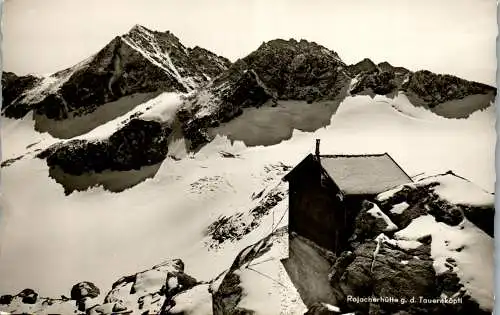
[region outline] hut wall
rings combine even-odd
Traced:
[[[346,231],[349,224],[346,220],[344,203],[337,197],[338,189],[331,179],[324,177],[318,164],[314,163],[306,163],[299,169],[289,181],[289,208],[290,212],[289,225],[290,230],[311,240],[321,246],[334,252],[342,251],[346,240],[351,235],[346,235]]]

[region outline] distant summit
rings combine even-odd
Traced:
[[[135,25],[128,33],[115,38],[96,54],[76,65],[40,80],[28,77],[16,78],[8,74],[4,74],[5,80],[9,82],[4,90],[4,101],[2,113],[7,117],[20,118],[33,110],[37,131],[47,131],[57,137],[68,138],[84,133],[127,112],[137,105],[163,92],[168,91],[184,93],[192,91],[227,69],[230,63],[227,59],[201,48],[187,49],[172,32],[160,32],[152,31],[140,25]],[[8,88],[16,85],[16,89]]]
[[[379,69],[375,63],[371,60],[368,58],[366,58],[361,61],[353,65],[349,66],[349,68],[352,73],[352,74],[357,75],[361,73],[371,73],[379,70]]]

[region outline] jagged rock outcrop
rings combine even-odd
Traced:
[[[158,122],[138,119],[132,119],[128,124],[114,133],[107,139],[100,141],[74,140],[57,144],[41,152],[38,157],[47,159],[47,164],[51,167],[59,167],[65,172],[70,174],[79,175],[90,172],[100,172],[107,170],[125,171],[139,168],[145,165],[151,165],[161,162],[166,156],[168,148],[167,145],[167,139],[171,131],[169,127],[165,126]]]
[[[353,65],[350,65],[348,68],[350,72],[353,77],[359,74],[363,73],[367,74],[375,72],[378,72],[379,70],[378,66],[371,60],[368,58],[366,58]]]
[[[489,107],[496,94],[496,89],[485,84],[469,81],[448,74],[436,74],[426,70],[412,72],[403,67],[395,67],[387,62],[376,65],[367,58],[357,64],[349,67],[355,80],[350,90],[351,95],[363,94],[376,95],[385,95],[391,97],[399,92],[404,92],[415,106],[422,106],[442,116],[452,118],[467,118],[472,112]],[[463,99],[471,96],[481,96],[468,101]],[[453,101],[462,101],[462,104],[447,103]]]
[[[231,65],[231,62],[226,58],[222,56],[219,56],[212,52],[199,46],[195,46],[194,48],[187,48],[188,52],[189,59],[191,62],[198,70],[200,72],[212,79],[219,75],[225,70]]]
[[[83,312],[78,310],[75,301],[69,299],[63,296],[56,298],[42,297],[38,295],[38,293],[31,289],[25,289],[15,295],[4,295],[0,297],[0,312],[5,312],[9,314],[70,314],[86,314]]]
[[[46,159],[51,171],[51,176],[66,187],[67,194],[72,191],[71,185],[65,185],[66,174],[73,175],[96,174],[108,171],[124,171],[139,170],[144,167],[156,165],[163,161],[166,157],[168,152],[168,138],[172,130],[169,125],[154,121],[149,121],[133,118],[123,127],[112,134],[109,138],[101,140],[71,140],[67,142],[58,143],[39,153],[36,157]],[[99,184],[98,180],[95,184]]]
[[[412,73],[409,78],[401,87],[404,91],[417,97],[431,108],[435,107],[439,104],[449,101],[460,99],[470,95],[481,94],[492,94],[492,96],[496,95],[496,89],[485,84],[469,81],[450,75],[436,74],[426,70],[423,70]]]
[[[463,178],[449,172],[445,174],[425,178],[411,184],[407,184],[379,195],[376,200],[383,212],[398,226],[399,231],[390,231],[394,238],[386,237],[382,228],[373,222],[368,222],[366,214],[362,211],[356,220],[355,241],[350,244],[354,249],[342,252],[333,264],[329,276],[331,285],[335,293],[337,304],[342,310],[371,314],[487,314],[491,299],[487,293],[488,289],[476,291],[477,284],[470,285],[470,279],[476,279],[475,273],[476,267],[469,268],[472,259],[485,259],[485,268],[489,268],[491,257],[478,258],[477,255],[487,255],[488,248],[492,246],[492,238],[477,228],[492,232],[491,227],[485,227],[483,222],[492,221],[493,196]],[[465,196],[455,192],[469,191]],[[372,232],[382,232],[376,238]],[[476,225],[470,223],[471,219],[477,221]]]
[[[27,114],[30,110],[34,110],[37,130],[49,132],[57,137],[68,138],[87,132],[98,125],[92,118],[81,122],[82,117],[93,113],[98,117],[97,122],[102,123],[124,114],[137,105],[165,91],[186,93],[208,82],[209,78],[219,74],[229,66],[229,61],[201,48],[188,49],[170,32],[158,32],[136,25],[129,33],[115,38],[99,52],[78,64],[41,80],[30,89],[24,89],[24,93],[10,102],[6,102],[3,114],[9,117],[19,118]],[[64,128],[55,124],[68,119],[76,119],[77,121],[66,121]]]
[[[270,100],[275,105],[277,100],[301,100],[311,102],[316,100],[333,99],[341,94],[342,89],[349,83],[349,77],[346,66],[335,52],[313,42],[278,39],[264,43],[255,51],[234,63],[230,69],[192,97],[179,112],[179,118],[182,123],[184,133],[190,141],[190,148],[195,149],[211,140],[206,129],[215,127],[241,114],[243,109],[249,107],[258,107]]]
[[[234,314],[252,314],[252,310],[239,307],[238,305],[243,296],[243,289],[241,286],[240,272],[238,270],[258,258],[270,251],[272,244],[271,235],[256,243],[248,247],[241,251],[234,261],[232,265],[225,274],[220,282],[219,286],[212,291],[213,301],[213,315]]]
[[[71,299],[76,301],[76,305],[78,310],[83,312],[91,306],[89,305],[94,305],[98,302],[91,300],[99,296],[100,292],[99,288],[91,282],[85,281],[76,284],[72,287],[71,292]]]
[[[430,245],[421,242],[418,247],[411,243],[406,243],[386,238],[377,244],[377,240],[371,240],[362,244],[352,253],[344,254],[335,266],[331,278],[331,283],[340,302],[337,306],[346,311],[352,311],[364,314],[394,314],[398,312],[409,314],[486,314],[478,305],[467,296],[459,284],[456,275],[452,272],[436,275],[430,253]],[[443,295],[447,297],[462,298],[455,303],[423,303],[421,299],[441,299]]]
[[[393,71],[388,71],[379,72],[375,69],[374,72],[361,74],[358,78],[358,80],[352,88],[351,87],[350,93],[354,95],[357,94],[368,93],[372,93],[380,95],[385,95],[389,94],[393,92],[397,89],[396,75]]]
[[[62,314],[88,314],[92,315],[103,314],[109,315],[114,314],[177,314],[176,309],[188,308],[190,304],[196,304],[195,300],[187,303],[180,299],[176,304],[176,299],[180,294],[184,294],[194,287],[204,285],[192,277],[184,273],[184,263],[179,259],[166,261],[151,268],[135,274],[122,277],[113,284],[111,290],[105,295],[104,300],[97,300],[100,291],[93,283],[86,281],[75,284],[71,290],[71,299],[64,297],[58,299],[39,297],[37,293],[30,289],[26,289],[14,296],[5,295],[0,298],[0,311],[6,311],[12,313]],[[206,283],[203,287],[208,297],[208,287]],[[196,292],[198,297],[200,292]]]
[[[372,238],[382,233],[388,233],[393,232],[399,228],[390,220],[390,219],[385,213],[381,211],[377,205],[371,202],[366,201],[362,203],[362,207],[360,211],[356,217],[354,223],[354,231],[353,236],[349,239],[352,241],[359,242],[363,240]]]
[[[384,306],[383,310],[390,313],[407,308],[406,304],[402,307],[395,303],[386,303],[380,302],[376,303],[352,301],[347,297],[393,297],[404,298],[408,301],[413,297],[419,296],[432,297],[436,296],[434,281],[435,274],[430,257],[430,247],[423,245],[419,248],[408,251],[385,244],[378,248],[376,242],[370,240],[357,248],[349,258],[353,260],[342,270],[336,270],[335,276],[330,279],[336,293],[340,308],[352,311],[359,311],[367,315],[373,306]],[[408,263],[402,265],[402,261]]]
[[[85,281],[76,284],[72,287],[71,292],[71,299],[75,300],[79,300],[85,298],[94,298],[100,295],[100,289],[91,282]]]
[[[14,296],[10,294],[8,294],[0,296],[0,304],[3,305],[10,304],[14,297]]]
[[[265,189],[254,195],[256,202],[252,208],[243,212],[239,211],[229,216],[221,216],[209,225],[206,232],[210,239],[206,243],[212,248],[216,248],[228,242],[237,242],[261,225],[262,221],[280,202],[286,198],[287,190],[287,185],[283,182],[278,182],[278,184],[270,189]],[[271,173],[275,173],[271,176],[281,176],[285,175],[287,170],[292,168],[281,163],[276,165],[270,165],[266,167],[266,172]]]
[[[2,86],[2,111],[6,111],[5,112],[7,116],[18,117],[23,117],[27,112],[28,108],[20,107],[20,108],[8,106],[13,102],[26,91],[32,88],[42,79],[32,75],[18,76],[11,72],[2,72],[2,78],[1,82]]]
[[[210,137],[207,131],[208,128],[219,126],[221,123],[226,122],[241,114],[244,108],[251,107],[259,107],[267,101],[273,99],[273,95],[266,87],[262,85],[254,71],[245,71],[232,82],[233,73],[229,72],[218,79],[204,89],[200,90],[197,94],[193,95],[179,111],[178,116],[184,134],[189,141],[190,148],[195,149],[210,141]],[[230,77],[228,81],[223,80],[226,76]],[[241,63],[237,63],[235,67],[241,65]],[[236,71],[234,68],[229,71]]]
[[[31,289],[25,289],[21,291],[17,296],[21,298],[23,303],[28,304],[35,304],[37,300],[38,296],[38,293]]]
[[[150,269],[143,271],[133,275],[123,277],[114,283],[104,299],[104,303],[93,308],[91,314],[96,313],[103,312],[107,314],[120,310],[121,312],[130,311],[141,314],[145,313],[152,314],[158,314],[167,312],[172,306],[172,299],[176,294],[186,291],[199,283],[193,278],[184,273],[184,263],[179,259],[174,259],[155,266]]]
[[[347,77],[346,66],[335,52],[315,43],[304,40],[296,41],[292,39],[287,41],[279,39],[264,43],[255,51],[243,59],[249,69],[253,69],[266,86],[276,92],[279,99],[312,100],[337,96]]]
[[[399,228],[404,228],[410,224],[412,220],[421,216],[428,214],[433,215],[438,222],[443,222],[451,226],[456,226],[465,219],[469,220],[486,233],[492,237],[494,233],[494,195],[483,190],[464,178],[456,175],[452,172],[430,177],[419,181],[414,184],[404,185],[400,187],[392,194],[388,196],[382,194],[378,197],[380,206],[384,211]],[[462,200],[449,200],[448,196],[440,193],[441,187],[449,185],[465,185],[471,194],[479,196],[479,197],[468,200],[467,196],[463,196]]]
[[[383,62],[382,62],[377,65],[379,69],[383,72],[394,72],[398,74],[405,74],[410,72],[409,70],[403,67],[395,66],[391,65],[389,62],[385,61]]]

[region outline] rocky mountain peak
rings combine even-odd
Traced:
[[[228,60],[206,50],[197,49],[192,51],[188,50],[172,32],[157,32],[137,24],[128,33],[116,37],[101,50],[80,63],[39,80],[23,79],[26,84],[15,83],[16,90],[4,89],[4,103],[3,114],[8,117],[21,118],[33,109],[37,131],[48,132],[59,138],[70,138],[84,133],[127,112],[139,104],[163,92],[172,92],[187,93],[201,86],[227,69],[230,64]],[[6,73],[4,81],[12,81],[14,77]]]
[[[322,54],[326,56],[334,57],[340,61],[340,57],[336,52],[329,49],[313,41],[309,41],[305,39],[301,39],[298,41],[292,38],[288,40],[282,39],[276,39],[265,42],[254,52],[270,50],[276,51],[294,51],[297,53],[311,53]]]
[[[349,68],[354,75],[356,75],[362,73],[370,73],[378,71],[379,69],[375,63],[370,59],[368,58],[364,58],[364,59],[357,63],[353,65],[349,66]]]
[[[331,100],[340,96],[350,80],[345,63],[339,58],[337,53],[315,43],[304,40],[293,40],[276,39],[264,43],[256,50],[245,57],[233,63],[227,71],[204,88],[198,91],[194,97],[187,101],[179,113],[183,124],[183,131],[191,142],[191,149],[209,141],[205,135],[207,127],[216,127],[222,122],[228,121],[241,114],[245,107],[259,107],[270,100],[275,104],[279,100],[298,100],[310,102],[317,100]]]
[[[296,99],[303,100],[307,98],[316,99],[338,94],[338,89],[333,87],[338,75],[347,76],[344,70],[345,65],[336,52],[330,50],[325,47],[303,39],[299,41],[292,39],[288,40],[276,39],[263,44],[256,50],[243,59],[246,64],[248,69],[254,70],[262,82],[269,88],[275,91],[279,98],[286,99]]]
[[[393,65],[386,61],[382,62],[377,65],[381,72],[393,72],[402,74],[406,74],[410,72],[410,70],[400,66],[393,66]]]

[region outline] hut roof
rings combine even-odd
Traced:
[[[412,180],[396,162],[391,158],[389,154],[386,153],[382,154],[350,155],[320,155],[320,161],[322,167],[334,181],[343,193],[348,195],[373,194],[378,194],[397,186],[411,182]]]

